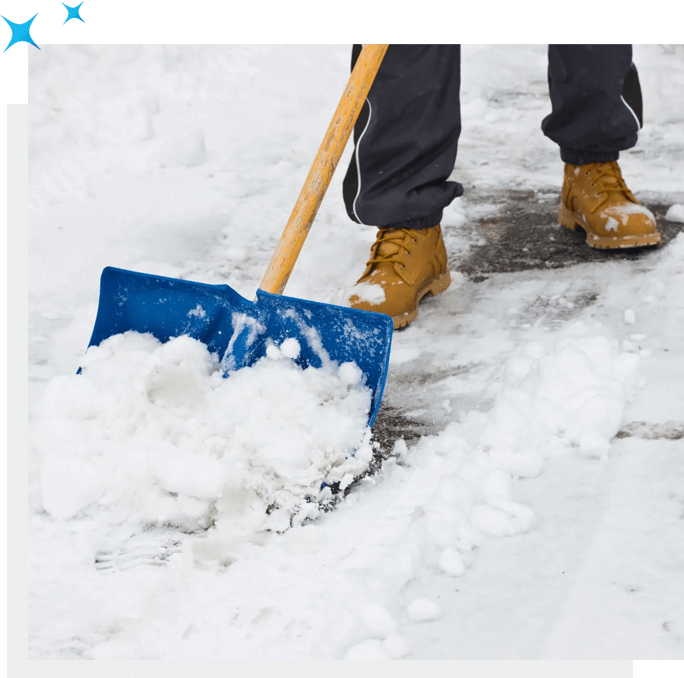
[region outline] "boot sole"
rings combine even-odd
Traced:
[[[586,225],[582,223],[581,219],[563,205],[561,204],[559,211],[559,220],[560,224],[569,229],[575,232],[578,228],[586,233],[586,241],[589,246],[598,249],[618,249],[655,246],[661,243],[661,233],[656,233],[639,235],[615,237],[599,236],[587,230]]]
[[[444,292],[451,285],[451,277],[448,269],[445,273],[434,279],[420,289],[416,297],[415,304],[409,312],[400,316],[393,316],[393,326],[395,330],[405,327],[409,324],[416,318],[418,311],[418,306],[420,302],[426,295],[435,296]]]

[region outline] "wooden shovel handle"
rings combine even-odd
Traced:
[[[275,294],[282,294],[343,152],[386,51],[389,45],[364,45],[341,99],[278,244],[260,286],[262,290]]]

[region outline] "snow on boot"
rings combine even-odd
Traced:
[[[352,308],[379,312],[392,316],[395,329],[406,326],[416,318],[419,301],[427,294],[436,295],[450,287],[451,279],[447,264],[447,255],[439,224],[428,229],[397,229],[381,228],[371,249],[371,255],[364,273],[355,286],[349,300]]]
[[[587,242],[591,247],[609,249],[651,246],[660,244],[661,236],[657,229],[654,215],[637,200],[626,185],[617,162],[612,162],[578,165],[565,164],[559,219],[562,225],[572,230],[579,227],[586,232]]]

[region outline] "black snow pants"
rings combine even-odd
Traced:
[[[350,218],[359,223],[385,227],[419,229],[431,227],[441,222],[443,209],[464,192],[462,184],[447,180],[454,168],[461,125],[459,93],[460,87],[460,45],[390,45],[354,129],[354,152],[343,182],[343,198]],[[552,111],[542,122],[542,132],[560,146],[561,161],[577,164],[618,160],[619,151],[635,146],[642,123],[641,91],[630,45],[550,45],[548,49],[548,79]],[[358,57],[362,46],[355,45],[352,54],[352,67]]]

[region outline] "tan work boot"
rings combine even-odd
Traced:
[[[586,232],[587,242],[591,247],[609,249],[651,246],[660,244],[661,236],[657,229],[654,215],[636,199],[626,185],[617,162],[608,162],[583,165],[565,164],[559,219],[562,225],[572,230],[579,226]]]
[[[349,300],[352,308],[383,313],[392,316],[395,329],[404,327],[415,319],[420,301],[426,294],[437,295],[449,287],[451,279],[447,264],[447,256],[439,224],[427,229],[379,229],[377,238],[371,249],[371,256],[364,273],[357,283]]]

